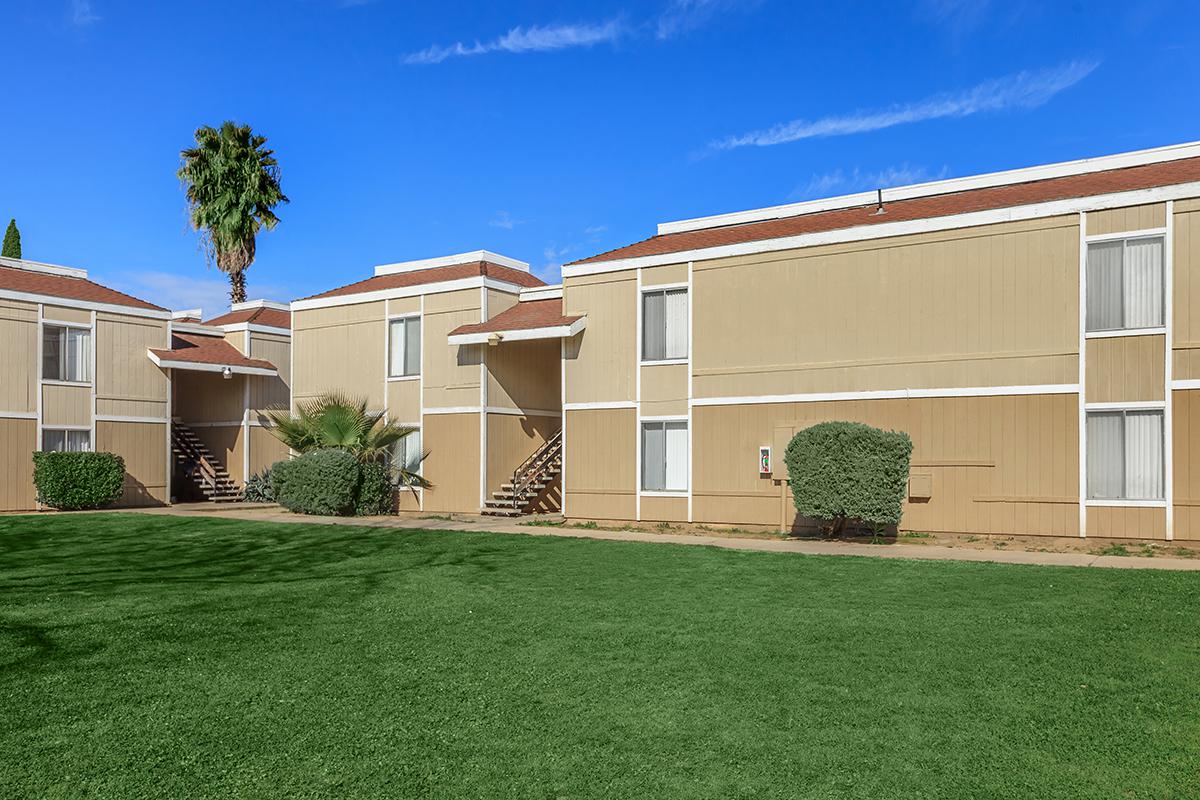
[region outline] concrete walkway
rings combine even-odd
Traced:
[[[380,528],[490,532],[618,541],[662,543],[719,547],[729,549],[781,553],[978,562],[1059,566],[1200,571],[1200,559],[1164,557],[1102,556],[1084,553],[1068,553],[989,550],[935,545],[879,544],[801,539],[784,539],[637,531],[609,531],[596,529],[524,525],[493,518],[459,519],[388,517],[317,517],[292,514],[275,505],[259,504],[220,505],[201,503],[178,505],[166,508],[136,509],[134,513],[228,519],[275,523],[350,525]]]

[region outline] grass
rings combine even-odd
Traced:
[[[1183,798],[1200,796],[1200,727],[1195,676],[1200,673],[1200,582],[1195,573],[1057,568],[769,554],[694,547],[439,531],[413,531],[110,514],[0,518],[0,797],[13,798],[611,797],[616,798]]]

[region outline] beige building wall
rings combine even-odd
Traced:
[[[516,468],[541,447],[560,427],[561,419],[556,416],[521,416],[510,414],[488,413],[487,418],[487,496],[499,489],[502,484],[510,481]]]
[[[1146,401],[1163,401],[1165,392],[1165,336],[1110,337],[1089,339],[1086,344],[1085,392],[1088,403]]]
[[[4,380],[0,381],[0,414],[9,413],[22,414],[36,412],[38,385],[38,365],[37,360],[39,332],[37,304],[0,299],[0,340],[4,345],[0,350],[0,374],[4,374]]]
[[[487,394],[488,406],[524,410],[532,413],[538,411],[559,411],[561,407],[561,339],[504,342],[487,348],[486,355],[489,380]]]
[[[1156,203],[1143,205],[1114,208],[1088,213],[1086,225],[1087,235],[1092,236],[1121,233],[1163,228],[1166,223],[1166,203]]]
[[[384,301],[365,303],[292,312],[292,345],[295,349],[293,360],[293,404],[333,391],[366,398],[370,409],[379,410],[384,407],[386,329]]]
[[[46,383],[42,384],[42,418],[44,427],[90,428],[92,420],[92,387],[90,383],[73,385]]]
[[[33,471],[32,454],[37,448],[37,422],[33,419],[0,418],[0,511],[27,510],[36,506],[36,491],[33,484]]]
[[[445,513],[454,512],[478,511],[480,504],[480,415],[476,413],[426,415],[424,419],[423,432],[423,447],[429,453],[423,464],[423,476],[433,483],[433,488],[424,491],[424,511]]]
[[[1173,228],[1173,255],[1174,259],[1173,282],[1173,378],[1177,380],[1200,380],[1200,200],[1187,200],[1174,203]]]
[[[564,473],[566,512],[573,519],[634,519],[636,511],[636,478],[637,438],[635,409],[566,410],[565,443],[566,469]]]
[[[96,316],[95,342],[97,370],[96,376],[97,414],[103,416],[118,416],[166,419],[170,381],[166,373],[151,362],[147,355],[147,349],[169,347],[167,321],[99,312]]]
[[[636,272],[631,270],[564,280],[563,305],[565,315],[587,314],[587,328],[566,343],[566,400],[568,404],[635,400],[635,371],[637,367],[637,309],[638,297]]]
[[[167,447],[167,428],[166,424],[112,422],[98,421],[96,425],[95,450],[102,452],[112,452],[122,456],[125,462],[126,473],[123,494],[116,506],[138,506],[164,504],[169,501],[167,486],[168,476]]]
[[[450,332],[461,325],[479,323],[481,319],[482,293],[477,288],[425,296],[422,331],[423,353],[423,402],[425,408],[443,408],[480,407],[481,366],[485,345],[450,346],[446,340]]]

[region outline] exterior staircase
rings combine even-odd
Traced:
[[[486,501],[481,513],[485,515],[512,517],[535,513],[553,513],[561,509],[562,434],[561,429],[553,435],[515,470],[511,480],[501,485],[501,489],[493,493],[492,499]]]
[[[242,490],[231,478],[222,463],[208,449],[191,428],[176,417],[171,423],[171,442],[177,486],[181,494],[190,494],[192,499],[202,499],[214,502],[235,502],[241,500]]]

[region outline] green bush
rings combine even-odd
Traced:
[[[92,509],[109,505],[122,495],[126,464],[119,455],[101,452],[33,452],[34,480],[40,502],[53,508],[64,510]]]
[[[276,501],[271,481],[271,468],[267,468],[260,473],[253,474],[245,483],[242,498],[244,502],[267,503]]]
[[[277,462],[272,468],[272,489],[278,502],[293,512],[318,515],[346,515],[354,512],[362,479],[362,469],[357,459],[346,451],[338,449],[323,449],[310,452],[289,461]]]
[[[801,516],[828,521],[834,532],[840,532],[851,520],[877,525],[897,524],[900,520],[912,450],[912,441],[907,433],[885,431],[860,423],[827,421],[797,432],[788,445],[785,456],[796,509]]]
[[[355,512],[359,516],[387,515],[394,513],[394,488],[391,483],[390,472],[386,465],[377,461],[369,461],[361,464],[361,478]]]

